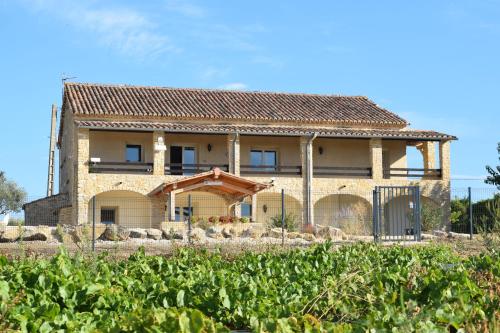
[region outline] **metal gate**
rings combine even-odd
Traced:
[[[375,241],[421,241],[420,203],[420,191],[418,186],[376,186],[373,192],[373,232]]]

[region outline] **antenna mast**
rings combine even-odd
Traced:
[[[54,162],[55,152],[56,130],[57,110],[57,106],[54,104],[52,105],[51,122],[50,138],[49,151],[48,170],[47,191],[47,196],[52,196],[54,193]]]

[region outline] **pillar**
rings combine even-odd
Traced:
[[[378,138],[372,138],[369,143],[370,159],[372,171],[372,180],[379,181],[383,179],[383,175],[384,171],[383,168],[382,145],[382,140]]]
[[[416,147],[420,152],[422,154],[423,162],[423,168],[426,169],[434,169],[436,168],[435,159],[435,146],[434,142],[430,141],[424,141],[426,142],[421,142],[416,145]],[[424,174],[428,176],[433,176],[433,173],[429,171],[424,171]]]
[[[257,194],[253,194],[251,197],[251,221],[253,222],[257,222]]]
[[[153,147],[153,175],[164,175],[165,161],[165,153],[166,147],[164,143],[164,133],[161,131],[154,131],[153,134],[153,143],[152,141]]]
[[[174,191],[173,191],[168,194],[168,217],[169,222],[170,221],[175,221],[175,204],[176,206],[175,199],[176,195]]]
[[[303,221],[305,225],[310,224],[314,224],[314,213],[312,201],[312,194],[313,190],[312,186],[313,170],[313,143],[314,137],[306,136],[308,137],[301,137],[300,140],[301,162],[302,169],[303,189]]]
[[[440,141],[439,146],[439,152],[440,166],[442,178],[442,180],[450,181],[450,141]]]
[[[73,214],[73,224],[77,225],[89,222],[88,221],[88,209],[90,197],[84,192],[87,190],[94,190],[92,189],[86,189],[86,181],[89,175],[89,165],[90,155],[89,151],[90,147],[89,140],[89,129],[77,128],[75,136],[74,155],[76,157],[74,163],[74,178],[75,180],[73,186],[73,205],[74,209]]]
[[[228,134],[227,138],[228,152],[228,156],[229,172],[235,175],[240,176],[240,138],[238,133],[234,133],[232,134]]]

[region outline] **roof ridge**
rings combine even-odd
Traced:
[[[365,95],[352,95],[332,94],[310,93],[297,92],[275,91],[253,90],[236,90],[232,89],[210,88],[179,87],[157,86],[126,84],[110,84],[104,83],[82,82],[69,82],[65,81],[64,85],[73,86],[90,86],[99,87],[122,88],[139,88],[154,89],[177,90],[189,91],[206,92],[227,92],[249,94],[255,93],[258,94],[267,94],[286,95],[307,96],[330,97],[356,98],[365,99],[379,106]]]

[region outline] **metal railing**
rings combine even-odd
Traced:
[[[89,162],[89,173],[127,173],[150,174],[153,172],[153,163],[133,162]]]
[[[164,167],[164,173],[167,175],[184,175],[195,174],[203,172],[209,171],[217,167],[224,171],[228,172],[229,168],[227,164],[193,164],[171,163],[167,163]]]
[[[403,177],[418,178],[422,177],[441,178],[441,169],[414,168],[391,168],[384,170],[384,177],[388,178],[389,177]]]
[[[314,176],[344,176],[365,177],[372,177],[372,167],[314,167],[313,170]]]
[[[302,166],[293,166],[271,165],[240,165],[240,174],[245,175],[265,174],[280,175],[302,175]]]

